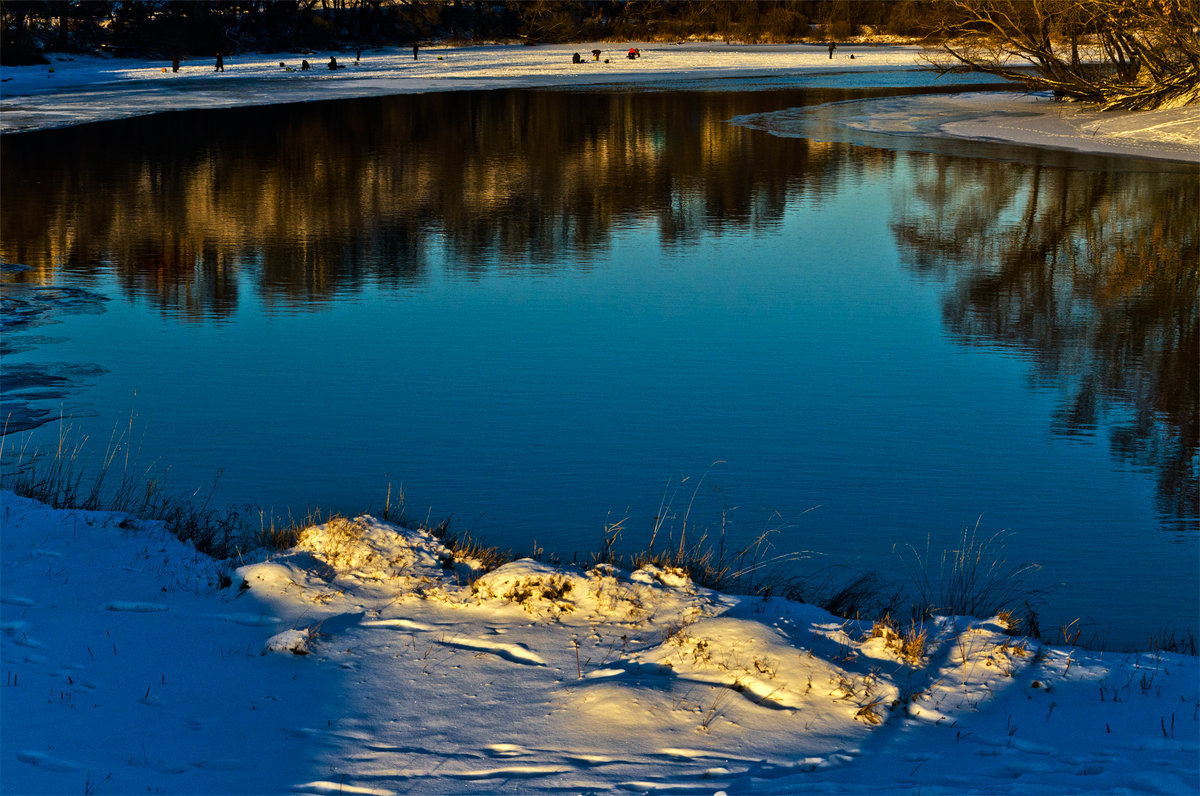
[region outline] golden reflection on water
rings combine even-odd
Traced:
[[[199,320],[233,314],[247,272],[268,302],[312,308],[369,283],[398,286],[422,284],[438,261],[457,279],[496,269],[516,273],[583,269],[624,224],[652,220],[664,246],[685,246],[713,229],[768,230],[802,197],[818,201],[852,179],[887,179],[897,187],[889,224],[911,272],[945,284],[944,326],[963,343],[997,345],[1024,353],[1034,365],[1034,381],[1063,389],[1054,429],[1061,434],[1088,434],[1104,423],[1116,458],[1156,472],[1161,510],[1196,524],[1198,456],[1200,202],[1192,175],[1175,171],[1105,171],[906,152],[773,136],[727,123],[733,116],[854,96],[852,92],[637,93],[499,91],[450,93],[205,113],[188,113],[3,139],[0,259],[31,268],[8,279],[42,284],[80,280],[107,268],[130,295],[147,297],[177,317]]]
[[[820,187],[843,161],[826,148],[764,146],[760,135],[724,122],[744,109],[743,99],[688,101],[673,95],[556,94],[531,91],[433,95],[220,114],[192,114],[43,135],[41,140],[5,140],[4,194],[23,198],[0,209],[5,230],[0,257],[33,267],[27,278],[50,282],[59,269],[85,273],[106,262],[128,287],[184,314],[225,314],[237,303],[231,270],[252,265],[261,269],[263,289],[280,299],[306,303],[353,286],[365,276],[409,284],[425,278],[433,238],[450,249],[449,263],[465,272],[520,261],[553,268],[586,261],[588,251],[607,244],[615,225],[634,217],[657,217],[665,241],[685,239],[715,224],[766,223],[782,214],[788,191]],[[42,182],[36,191],[22,190],[30,175],[18,164],[37,161]]]

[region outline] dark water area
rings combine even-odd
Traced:
[[[182,113],[0,139],[0,254],[4,267],[3,413],[38,444],[57,438],[58,422],[101,442],[136,415],[136,452],[184,490],[217,488],[218,499],[277,513],[377,511],[402,484],[411,514],[442,516],[498,545],[571,555],[595,549],[607,524],[623,519],[622,546],[644,545],[653,526],[743,545],[768,530],[776,553],[808,551],[796,572],[877,570],[883,579],[910,586],[903,551],[954,548],[965,528],[1004,536],[1009,564],[1038,563],[1044,631],[1080,617],[1086,639],[1143,647],[1157,631],[1197,626],[1200,203],[1194,167],[941,141],[936,149],[778,137],[728,120],[790,108],[908,92],[902,89],[586,92],[522,90],[437,94]]]

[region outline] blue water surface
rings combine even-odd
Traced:
[[[695,147],[695,168],[629,166],[617,201],[600,170],[553,185],[527,152],[466,150],[461,159],[493,174],[471,185],[483,196],[515,169],[516,195],[545,195],[523,211],[540,226],[515,241],[507,222],[517,215],[509,198],[469,216],[497,237],[465,253],[463,232],[451,220],[465,191],[413,211],[402,193],[355,205],[367,168],[421,173],[427,139],[415,137],[403,166],[382,142],[347,157],[346,217],[327,233],[355,256],[295,255],[318,237],[302,209],[266,243],[250,220],[180,266],[129,266],[151,242],[185,236],[201,214],[196,183],[144,189],[104,176],[91,198],[121,206],[179,201],[191,213],[126,247],[97,234],[70,251],[30,257],[66,235],[62,221],[6,228],[5,260],[29,264],[44,283],[82,285],[108,298],[104,312],[56,317],[53,341],[8,356],[4,363],[88,362],[109,371],[57,401],[73,432],[87,435],[98,459],[107,439],[131,426],[135,459],[177,488],[248,506],[274,516],[377,511],[403,490],[409,515],[439,519],[522,554],[537,547],[569,560],[595,551],[608,525],[622,520],[621,549],[645,546],[657,523],[662,536],[703,535],[736,548],[767,532],[775,553],[805,555],[782,566],[786,575],[872,571],[911,593],[912,548],[928,556],[959,545],[965,529],[986,538],[1002,532],[1007,567],[1035,562],[1043,633],[1079,618],[1085,635],[1112,646],[1145,645],[1161,629],[1196,627],[1197,518],[1163,490],[1164,472],[1196,477],[1154,457],[1150,440],[1192,433],[1166,410],[1144,414],[1163,427],[1142,437],[1145,457],[1118,455],[1113,440],[1158,393],[1121,384],[1093,391],[1104,408],[1073,424],[1063,420],[1095,372],[1140,365],[1106,358],[1082,319],[1109,317],[1094,283],[1115,280],[1104,253],[1087,255],[1087,223],[1027,235],[1035,273],[1075,318],[1063,327],[1008,287],[998,293],[1011,307],[979,298],[1013,266],[1005,243],[1044,212],[1029,185],[1057,185],[1060,196],[1045,206],[1087,216],[1076,180],[1107,187],[1119,212],[1160,213],[1158,208],[1119,197],[1186,188],[1186,174],[1154,170],[1107,174],[1096,159],[1021,164],[790,139],[728,125],[729,106],[703,112],[720,94],[613,99],[658,104],[630,117],[596,110],[580,139],[559,141],[561,161],[601,144],[617,147],[631,118],[652,162]],[[288,154],[250,154],[237,165],[262,162],[264,193],[281,172],[302,192],[317,190],[285,167]],[[178,161],[219,172],[230,155],[200,147]],[[533,101],[591,109],[596,97],[540,91]],[[387,99],[340,104],[334,114],[387,114]],[[1194,299],[1158,312],[1195,330]],[[285,107],[257,112],[259,125],[300,125]],[[272,266],[272,246],[307,264],[298,275]],[[77,198],[60,198],[48,215],[78,224]],[[579,192],[596,213],[562,209]],[[51,423],[30,433],[43,444],[59,432]],[[1158,249],[1166,267],[1181,270],[1170,247]],[[404,98],[407,116],[433,99]],[[1178,363],[1188,354],[1166,343],[1166,359]],[[512,123],[498,110],[477,125]],[[1126,286],[1136,296],[1154,289],[1136,279]],[[152,174],[137,153],[116,153]],[[392,212],[408,221],[375,224]],[[1070,251],[1070,263],[1045,253]]]

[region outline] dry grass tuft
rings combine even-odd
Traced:
[[[886,647],[894,652],[910,665],[916,667],[922,663],[926,655],[928,643],[928,629],[914,619],[907,627],[901,627],[888,613],[873,623],[871,637],[883,639]]]
[[[904,557],[919,598],[919,607],[925,614],[986,617],[996,615],[1016,603],[1023,601],[1038,591],[1028,585],[1028,578],[1041,567],[1035,564],[1008,565],[1004,555],[1006,532],[1000,531],[988,537],[980,537],[977,523],[975,528],[963,531],[957,549],[943,550],[936,564],[927,544],[924,556],[910,545]]]
[[[855,716],[872,725],[878,725],[883,723],[883,710],[882,706],[883,698],[877,697],[864,705],[856,712]]]
[[[427,531],[436,538],[449,550],[452,556],[442,564],[447,568],[452,568],[457,561],[470,564],[484,572],[490,572],[516,559],[511,551],[488,545],[481,540],[475,538],[468,532],[458,533],[451,531],[448,519],[431,527],[421,526],[415,529]]]
[[[218,559],[230,558],[247,545],[252,535],[242,513],[233,508],[215,509],[210,507],[220,473],[205,496],[198,490],[190,494],[179,495],[164,487],[165,472],[139,467],[133,437],[133,417],[127,427],[114,429],[95,473],[90,476],[84,463],[89,437],[75,433],[70,425],[60,420],[57,443],[53,450],[30,448],[32,436],[27,434],[24,443],[0,474],[0,486],[54,508],[118,512],[140,519],[162,521],[168,530],[200,551]],[[0,462],[4,455],[6,438],[0,438]]]
[[[813,597],[811,601],[836,616],[847,619],[888,616],[900,606],[903,598],[902,592],[886,584],[877,573],[869,572],[847,575],[842,568],[832,568],[808,587]]]

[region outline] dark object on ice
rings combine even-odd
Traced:
[[[574,52],[572,58],[572,63],[577,64],[582,63],[582,59],[579,52]]]
[[[636,48],[630,48],[627,55],[628,59],[632,60],[640,58],[640,49]]]
[[[834,52],[836,49],[836,44],[831,41],[828,45],[829,58],[832,59]]]
[[[339,68],[339,66],[336,61],[336,57],[331,57],[328,67],[331,70],[335,70]]]
[[[311,67],[310,63],[306,60],[302,60],[301,71],[308,71]]]
[[[174,54],[172,60],[172,72],[177,73],[180,68],[180,57],[178,54]]]
[[[418,60],[419,44],[414,42],[413,47],[413,54],[414,60]]]
[[[591,50],[594,61],[598,61],[601,54],[601,50],[597,49]]]
[[[221,53],[217,53],[216,57],[215,70],[213,71],[222,72],[222,74],[225,70],[224,67],[223,56]]]
[[[282,68],[286,67],[286,63],[284,62],[279,62],[279,66]]]

